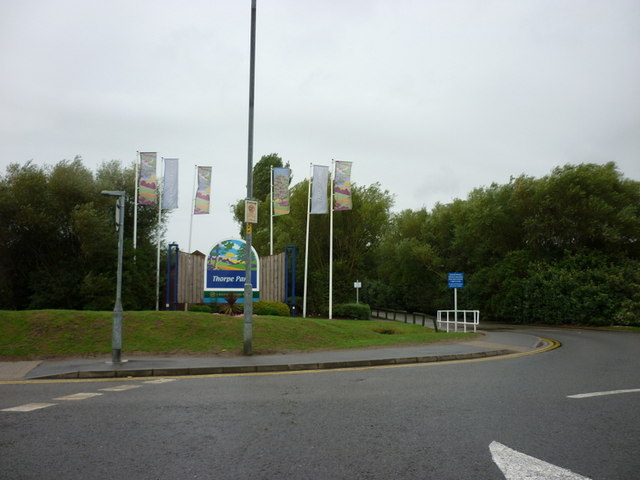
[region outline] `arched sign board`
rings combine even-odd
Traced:
[[[238,302],[244,302],[244,291],[246,276],[246,252],[247,246],[245,240],[235,239],[226,239],[215,244],[207,254],[206,258],[204,276],[204,303],[226,303],[225,297],[233,292],[238,298]],[[259,300],[259,260],[256,250],[252,247],[251,281],[254,301]]]

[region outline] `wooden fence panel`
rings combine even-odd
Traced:
[[[204,273],[205,255],[198,252],[191,254],[184,252],[179,252],[179,264],[178,269],[179,273],[178,296],[177,302],[191,304],[203,302],[204,282]]]
[[[285,252],[279,254],[260,258],[260,299],[264,301],[272,301],[285,302]]]

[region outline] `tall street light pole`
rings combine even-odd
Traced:
[[[255,71],[256,16],[256,0],[251,0],[251,26],[250,49],[250,72],[249,105],[248,146],[247,187],[247,192],[246,201],[251,201],[253,194],[252,170],[253,168],[253,145],[254,111]],[[245,355],[252,355],[252,333],[253,295],[251,279],[252,261],[252,234],[251,225],[245,217],[246,231],[246,256],[245,261],[246,265],[245,274],[244,301],[244,338],[243,351]]]
[[[114,196],[118,197],[116,205],[117,217],[117,229],[119,234],[118,247],[118,255],[117,276],[116,297],[113,315],[112,338],[112,363],[122,363],[121,357],[122,343],[122,334],[123,312],[121,299],[122,281],[123,259],[124,225],[125,191],[110,191],[106,190],[101,192],[103,195]]]

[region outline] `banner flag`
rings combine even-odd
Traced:
[[[273,216],[285,215],[290,213],[289,192],[290,170],[289,168],[285,168],[273,167]]]
[[[351,183],[350,177],[351,173],[352,162],[336,161],[335,164],[334,189],[334,211],[348,210],[352,210]]]
[[[175,158],[164,158],[164,175],[163,188],[161,200],[161,209],[173,209],[178,208],[179,160]]]
[[[194,215],[205,214],[209,214],[210,204],[211,183],[212,167],[198,166],[197,170],[198,184],[194,205]]]
[[[327,196],[327,187],[329,168],[329,166],[313,165],[312,189],[311,196],[311,205],[310,214],[324,214],[328,213]]]
[[[140,152],[140,163],[138,193],[138,204],[143,205],[151,205],[157,203],[157,185],[156,162],[157,153],[153,152]]]

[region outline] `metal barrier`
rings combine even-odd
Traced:
[[[456,333],[458,330],[458,324],[462,325],[464,328],[464,332],[467,332],[467,325],[473,326],[473,331],[476,332],[476,328],[479,323],[479,310],[438,310],[437,313],[436,321],[439,326],[446,323],[446,332],[449,332],[449,325],[453,323]],[[461,319],[459,316],[461,313]]]
[[[422,326],[426,326],[425,321],[429,320],[433,321],[434,328],[437,332],[437,325],[433,317],[423,313],[417,312],[409,312],[402,310],[392,310],[372,308],[371,311],[371,316],[374,318],[379,318],[387,320],[402,321],[405,323],[410,323],[414,324],[421,323]]]

